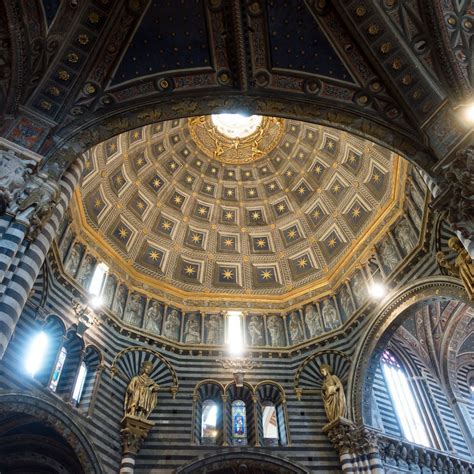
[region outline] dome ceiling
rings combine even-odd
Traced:
[[[82,188],[76,192],[73,212],[80,220],[83,232],[92,237],[110,256],[110,265],[120,265],[132,278],[182,297],[205,298],[254,299],[282,301],[316,288],[327,291],[345,277],[400,213],[407,165],[396,155],[370,142],[337,130],[295,121],[263,117],[240,137],[232,137],[208,116],[159,123],[131,131],[98,145],[86,154]]]

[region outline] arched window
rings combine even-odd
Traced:
[[[279,434],[277,417],[277,413],[275,405],[271,402],[264,402],[262,408],[262,418],[263,434],[264,440],[268,442],[265,444],[278,444],[279,440]]]
[[[203,442],[203,444],[215,444],[218,434],[218,406],[216,402],[208,399],[203,402],[202,407],[201,434],[201,439]]]
[[[409,441],[426,446],[431,446],[432,444],[425,426],[413,388],[403,368],[391,351],[385,350],[381,357],[381,362],[383,374],[387,384],[389,393],[393,403],[404,437]]]
[[[97,384],[100,379],[100,372],[101,356],[98,350],[94,346],[89,346],[84,350],[84,354],[79,366],[74,383],[71,399],[74,406],[78,407],[82,411],[88,411],[91,407],[91,403],[93,399],[94,391]]]
[[[67,349],[63,346],[61,349],[57,360],[55,366],[49,385],[50,390],[56,392],[57,388],[63,369],[64,365],[67,355]]]
[[[234,400],[232,403],[232,408],[231,412],[232,416],[232,438],[234,442],[238,444],[242,443],[243,444],[247,442],[247,426],[246,411],[246,407],[245,403],[241,400]]]

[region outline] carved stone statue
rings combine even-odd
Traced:
[[[418,450],[414,449],[413,448],[410,459],[409,470],[412,472],[421,472],[421,470],[419,466],[419,454]]]
[[[123,314],[127,297],[127,289],[124,285],[120,285],[117,291],[117,293],[114,301],[113,310],[120,318]]]
[[[314,337],[319,335],[323,333],[324,329],[322,324],[321,319],[314,305],[312,304],[308,304],[305,309],[305,321],[309,331],[310,337]]]
[[[79,284],[84,288],[87,288],[89,283],[92,276],[94,264],[95,263],[94,259],[91,255],[87,254],[84,260],[80,274],[77,279]]]
[[[460,241],[456,236],[449,239],[448,244],[449,248],[453,250],[457,255],[453,264],[449,263],[445,255],[442,251],[438,252],[436,256],[438,262],[441,267],[446,268],[451,275],[460,278],[470,299],[474,299],[474,265],[470,256],[466,249],[465,250]]]
[[[292,312],[290,316],[289,327],[290,336],[292,344],[293,343],[298,343],[303,341],[304,339],[304,335],[302,325],[301,327],[301,322],[296,312]]]
[[[395,458],[396,454],[396,449],[394,444],[392,443],[391,442],[386,450],[385,464],[390,465],[396,466],[397,462]]]
[[[139,325],[141,317],[142,309],[142,297],[138,294],[133,294],[130,299],[127,310],[124,317],[124,321],[133,325]]]
[[[352,282],[352,287],[354,296],[358,307],[362,306],[365,302],[367,298],[367,287],[364,281],[364,278],[361,272],[357,272],[353,275]]]
[[[113,301],[113,297],[115,292],[116,284],[116,280],[114,276],[110,275],[107,278],[107,279],[103,295],[104,303],[106,306],[110,308]]]
[[[79,264],[80,258],[80,252],[79,248],[80,248],[76,243],[71,250],[71,252],[65,267],[66,272],[67,272],[72,275],[74,275],[77,270]]]
[[[268,318],[267,324],[270,337],[270,343],[272,347],[275,347],[283,345],[282,340],[282,322],[280,316],[273,315]]]
[[[221,318],[215,314],[210,316],[209,320],[206,322],[207,334],[206,343],[212,345],[216,345],[220,343],[221,329]]]
[[[185,326],[184,335],[184,342],[187,343],[196,344],[201,342],[200,326],[195,314],[191,314]]]
[[[354,309],[353,305],[349,291],[345,285],[343,285],[340,292],[340,299],[343,311],[348,319],[354,311]]]
[[[432,461],[431,456],[427,451],[422,459],[422,466],[421,470],[422,474],[430,474],[433,472],[431,468]]]
[[[418,239],[413,229],[407,220],[408,219],[402,219],[394,229],[395,238],[402,248],[405,254],[407,254],[414,248],[417,243]]]
[[[263,324],[261,320],[256,316],[252,316],[248,326],[248,329],[250,337],[250,341],[252,346],[259,346],[264,345],[263,328]]]
[[[402,446],[399,457],[398,458],[398,464],[401,468],[408,469],[408,461],[407,463],[408,455],[408,451],[406,447],[404,446]]]
[[[383,241],[379,248],[380,253],[383,263],[389,270],[393,270],[398,264],[399,258],[393,245],[388,238],[384,241]]]
[[[32,169],[27,168],[35,162],[31,161],[26,161],[15,155],[15,152],[0,150],[0,215],[4,214],[11,203],[15,201],[25,186],[25,176],[31,173]]]
[[[330,330],[334,329],[338,327],[340,323],[338,315],[336,310],[330,300],[331,299],[325,299],[323,302],[322,314],[323,318],[326,328]]]
[[[332,375],[330,366],[326,364],[322,364],[320,367],[320,372],[323,377],[323,381],[321,393],[327,417],[330,422],[332,422],[339,418],[344,417],[346,413],[346,400],[344,392],[344,389],[340,380],[336,375]]]
[[[152,371],[153,365],[150,361],[144,361],[141,367],[139,375],[133,377],[127,387],[124,404],[124,412],[125,416],[133,417],[143,420],[147,420],[157,404],[157,393],[159,389],[159,385],[155,383],[149,375]]]
[[[179,338],[179,331],[180,323],[178,313],[176,309],[172,309],[166,319],[164,327],[163,335],[169,339],[177,341]]]
[[[146,329],[157,334],[160,334],[161,325],[162,321],[162,315],[158,301],[153,301],[149,307],[147,311],[146,324]]]

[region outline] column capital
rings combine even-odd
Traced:
[[[122,419],[120,432],[122,440],[122,450],[123,454],[137,454],[140,449],[150,430],[154,426],[153,422],[141,420],[127,416]]]

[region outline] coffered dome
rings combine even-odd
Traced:
[[[184,298],[192,298],[276,301],[281,302],[318,288],[323,292],[336,285],[364,255],[382,233],[401,213],[400,202],[406,174],[406,165],[397,155],[368,141],[334,129],[291,120],[254,116],[233,121],[209,115],[149,125],[118,136],[95,147],[86,154],[82,187],[77,191],[73,211],[81,221],[84,231],[92,236],[110,256],[110,264],[123,267],[134,280]]]

